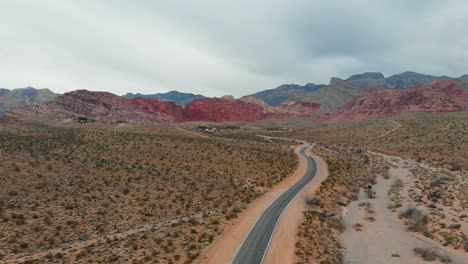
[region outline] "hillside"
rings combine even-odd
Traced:
[[[345,80],[358,87],[367,89],[368,88],[396,88],[403,89],[414,86],[414,85],[428,83],[437,80],[444,80],[449,79],[453,80],[457,79],[446,76],[436,76],[428,75],[409,71],[398,74],[393,75],[387,78],[383,74],[379,72],[368,72],[360,74],[353,75]],[[458,78],[465,78],[464,76]]]
[[[293,96],[290,100],[293,101],[299,101],[312,102],[320,105],[319,114],[328,112],[332,112],[336,110],[362,91],[363,90],[346,81],[338,78],[332,78],[329,85],[319,90],[311,92],[300,92]]]
[[[28,105],[39,104],[46,102],[53,99],[59,95],[54,93],[48,89],[36,89],[32,87],[26,87],[12,90],[4,89],[0,89],[0,115],[2,115],[5,110],[24,106]]]
[[[263,101],[272,106],[276,106],[286,101],[295,96],[299,93],[316,91],[321,89],[326,86],[321,84],[317,85],[312,83],[309,83],[304,86],[293,84],[285,84],[273,89],[266,90],[250,95]]]
[[[361,93],[348,102],[333,113],[328,113],[318,118],[319,121],[335,122],[338,121],[348,121],[397,115],[422,112],[426,113],[445,112],[455,112],[467,110],[468,93],[451,80],[443,80],[425,84],[417,85],[407,89],[369,89]]]
[[[155,98],[159,100],[173,102],[179,105],[185,106],[186,105],[192,101],[198,99],[205,98],[205,96],[197,94],[180,92],[178,91],[171,91],[166,93],[148,94],[144,94],[138,93],[134,94],[132,93],[128,93],[122,97],[129,99],[140,97],[143,98]]]
[[[259,120],[264,118],[264,110],[261,106],[228,97],[221,98],[206,98],[195,100],[190,103],[184,108],[184,121],[197,121],[220,122],[232,121],[245,122],[249,122]]]
[[[182,107],[172,102],[161,102],[155,99],[146,99],[142,100],[137,98],[131,100],[106,92],[92,92],[84,90],[79,90],[70,92],[58,97],[54,100],[41,104],[8,110],[5,114],[6,118],[45,116],[55,116],[69,118],[75,118],[84,117],[108,122],[119,121],[150,122],[168,122],[179,121],[182,111]]]
[[[390,88],[390,87],[387,81],[382,73],[378,72],[365,72],[367,73],[358,74],[350,76],[346,81],[347,81],[358,87],[363,88]]]
[[[106,92],[95,92],[84,90],[77,90],[63,95],[51,101],[38,105],[33,105],[20,108],[11,109],[5,112],[4,118],[18,118],[46,116],[68,118],[85,118],[107,122],[125,121],[135,123],[164,123],[187,122],[252,122],[268,118],[311,117],[319,108],[319,104],[304,102],[288,102],[275,107],[270,107],[263,101],[253,98],[236,99],[230,96],[226,96],[219,98],[207,98],[197,99],[189,103],[185,108],[173,102],[161,101],[155,98],[144,98],[138,97],[129,99]]]
[[[406,88],[419,84],[428,83],[437,80],[450,79],[450,77],[444,76],[434,76],[416,73],[417,72],[412,72],[408,71],[403,73],[393,75],[387,78],[386,80],[390,85],[390,87],[398,88],[403,89],[401,88]]]

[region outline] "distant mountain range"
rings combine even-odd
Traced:
[[[332,113],[328,113],[319,117],[318,121],[349,121],[398,115],[409,113],[426,113],[449,112],[457,112],[467,110],[468,104],[468,90],[463,89],[451,80],[438,80],[425,84],[419,84],[406,89],[383,89],[371,88],[364,91],[350,100],[336,111]]]
[[[230,96],[218,98],[209,98],[199,95],[174,91],[155,94],[135,94],[129,93],[122,97],[108,92],[92,92],[84,90],[73,91],[60,96],[46,89],[38,90],[30,87],[11,91],[6,89],[0,89],[0,111],[8,109],[3,117],[12,118],[43,116],[56,116],[70,118],[85,117],[103,121],[154,122],[164,123],[183,122],[252,122],[264,119],[301,118],[313,119],[320,122],[339,122],[416,112],[441,112],[466,111],[468,106],[468,74],[457,78],[452,78],[445,76],[432,76],[409,72],[398,74],[385,78],[382,73],[370,72],[350,76],[345,80],[333,77],[328,85],[310,83],[304,86],[292,84],[284,85],[237,99]]]
[[[371,72],[360,74],[354,75],[345,80],[348,81],[360,88],[397,88],[402,89],[410,87],[416,85],[416,84],[427,83],[437,80],[450,79],[450,77],[446,76],[436,76],[426,75],[408,71],[403,73],[393,75],[387,78],[385,78],[383,74],[378,72]]]
[[[303,86],[292,84],[288,84],[282,85],[276,88],[263,91],[250,95],[263,101],[272,106],[276,106],[282,103],[295,96],[296,94],[306,92],[313,92],[318,90],[326,86],[322,84],[317,85],[312,83],[310,83]]]
[[[44,116],[70,118],[84,118],[110,122],[123,121],[144,123],[205,122],[251,122],[267,118],[312,117],[318,109],[319,105],[311,103],[290,103],[271,108],[266,104],[252,102],[245,99],[236,99],[230,96],[226,96],[219,98],[205,98],[197,99],[189,103],[185,108],[173,102],[161,101],[155,98],[147,98],[137,97],[129,99],[106,92],[93,92],[85,90],[78,90],[69,92],[43,104],[27,106],[6,111],[3,117],[8,118],[35,117]]]
[[[0,94],[6,93],[11,91],[8,89],[0,88]]]
[[[319,84],[307,84],[306,86],[294,85],[282,85],[276,88],[260,92],[250,95],[266,102],[271,105],[278,105],[289,100],[297,101],[300,98],[306,101],[320,102],[322,106],[319,112],[327,112],[335,110],[364,89],[371,88],[393,88],[404,89],[419,84],[428,83],[437,80],[451,79],[459,82],[464,80],[463,87],[468,87],[468,74],[457,78],[453,78],[445,76],[436,76],[426,75],[408,71],[403,73],[393,75],[387,78],[380,72],[369,72],[353,75],[344,80],[332,76],[329,85]]]
[[[10,109],[29,105],[40,104],[51,100],[59,96],[48,89],[36,89],[32,87],[26,87],[12,90],[4,89],[0,89],[0,116],[6,109]]]
[[[123,96],[128,99],[137,98],[137,97],[146,98],[154,98],[165,101],[174,102],[179,105],[184,106],[188,104],[192,101],[198,99],[205,98],[205,96],[197,94],[187,93],[175,91],[171,91],[166,93],[148,94],[143,94],[137,93],[135,94],[131,93],[127,93],[127,94]]]

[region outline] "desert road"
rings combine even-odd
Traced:
[[[258,264],[262,263],[267,251],[277,223],[283,211],[298,193],[315,177],[317,169],[316,162],[312,157],[305,155],[305,151],[310,145],[306,145],[300,150],[299,154],[307,159],[307,168],[303,177],[297,182],[282,194],[262,213],[253,226],[237,251],[232,260],[232,264]]]

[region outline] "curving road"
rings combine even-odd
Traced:
[[[247,236],[236,253],[231,263],[234,264],[261,264],[267,252],[274,231],[277,223],[283,211],[298,193],[315,177],[317,169],[316,162],[312,157],[305,155],[305,151],[310,145],[306,145],[300,150],[299,154],[307,159],[307,168],[303,177],[286,191],[282,194],[263,212],[249,232]]]

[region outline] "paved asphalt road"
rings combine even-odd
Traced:
[[[305,155],[305,149],[309,146],[304,146],[299,152],[301,156],[305,156],[307,160],[307,168],[303,177],[295,184],[277,198],[262,214],[252,228],[238,250],[232,261],[233,264],[258,264],[262,263],[268,249],[270,241],[276,225],[283,211],[298,193],[304,187],[315,177],[317,169],[315,160],[311,157]]]

